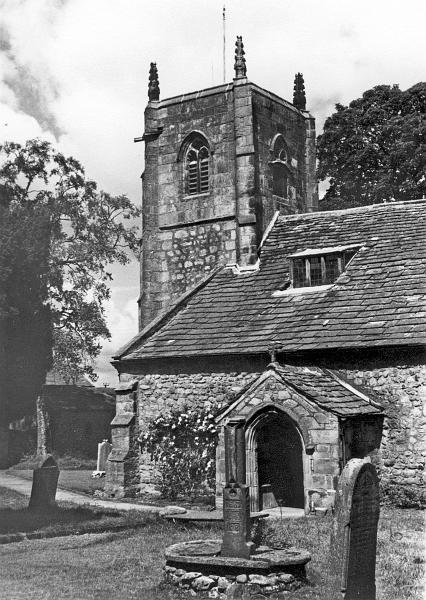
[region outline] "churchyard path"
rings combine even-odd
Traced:
[[[99,508],[105,508],[126,511],[134,510],[158,513],[163,507],[133,503],[114,501],[107,501],[90,497],[86,495],[58,488],[55,499],[59,502],[69,502],[78,505],[87,505]],[[0,471],[0,487],[11,489],[24,495],[30,497],[31,493],[32,484],[31,480],[21,478],[10,474],[5,471]]]

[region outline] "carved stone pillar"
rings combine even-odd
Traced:
[[[139,488],[139,455],[137,413],[137,393],[138,381],[123,383],[116,391],[116,414],[111,424],[112,450],[108,458],[106,472],[105,492],[112,497],[117,497],[133,496]]]

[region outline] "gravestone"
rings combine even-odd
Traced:
[[[376,596],[375,576],[377,531],[380,508],[379,501],[379,483],[375,467],[364,459],[351,459],[346,465],[339,479],[330,548],[331,558],[329,576],[329,580],[333,590],[331,598],[335,600],[375,600]]]
[[[107,460],[110,453],[112,449],[112,445],[105,438],[101,443],[98,443],[97,471],[104,473],[106,470]]]
[[[33,472],[33,480],[30,500],[29,505],[29,509],[44,509],[56,506],[56,501],[55,501],[59,471],[58,465],[52,455],[48,454],[39,458],[39,465]]]
[[[225,448],[226,484],[223,493],[223,507],[224,529],[221,551],[221,556],[247,558],[254,552],[254,545],[251,541],[249,488],[245,485],[245,437],[243,421],[230,421],[225,427]]]

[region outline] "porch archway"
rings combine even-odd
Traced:
[[[268,484],[277,501],[281,501],[283,506],[303,508],[305,504],[304,481],[304,444],[302,435],[294,421],[288,414],[277,408],[270,406],[256,415],[248,422],[246,430],[246,460],[247,482],[250,492],[251,511],[257,511],[262,509],[262,486]]]

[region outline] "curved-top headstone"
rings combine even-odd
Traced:
[[[48,454],[38,458],[38,465],[33,472],[33,480],[30,500],[29,505],[29,509],[45,509],[57,505],[55,500],[59,473],[59,469],[57,463],[52,455]]]
[[[329,576],[333,591],[332,600],[376,600],[375,574],[377,537],[377,531],[380,508],[379,501],[379,482],[375,467],[364,459],[351,459],[346,465],[339,479],[330,550],[331,556]]]
[[[112,444],[109,443],[107,439],[104,439],[103,442],[99,443],[98,444],[97,472],[100,473],[105,472],[107,463],[108,457],[111,452],[112,448]]]

